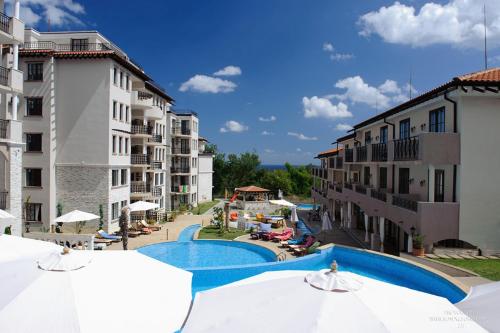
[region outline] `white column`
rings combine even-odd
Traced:
[[[428,193],[428,201],[430,202],[434,202],[435,200],[434,196],[435,180],[435,168],[433,165],[429,165],[428,168]]]
[[[347,203],[347,226],[349,230],[351,227],[351,222],[352,208],[352,204],[349,200]]]
[[[364,218],[365,234],[365,242],[369,242],[368,228],[369,222],[369,217],[365,212],[364,214]]]
[[[407,251],[408,253],[412,253],[413,249],[413,242],[412,235],[410,234],[408,235],[407,246],[408,250]]]
[[[344,206],[343,202],[341,202],[340,211],[340,216],[341,228],[344,228],[345,224],[344,217]]]
[[[19,45],[14,43],[13,48],[13,63],[12,68],[16,70],[20,69],[19,68],[18,62],[19,50]],[[17,95],[13,95],[12,106],[12,120],[17,120],[18,101],[18,97]],[[19,20],[20,12],[20,1],[16,0],[14,6],[14,17]]]
[[[380,239],[381,245],[380,252],[384,252],[384,236],[385,222],[385,218],[383,217],[379,217],[379,223]]]

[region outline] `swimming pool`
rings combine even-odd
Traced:
[[[300,210],[312,210],[320,206],[318,205],[302,203],[298,203],[297,205],[297,209]]]

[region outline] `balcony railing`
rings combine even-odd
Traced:
[[[150,93],[142,91],[137,91],[137,98],[140,100],[145,100],[153,98],[153,95]]]
[[[4,86],[8,86],[9,84],[9,75],[10,69],[0,66],[0,84]]]
[[[162,135],[153,135],[152,137],[147,140],[150,142],[161,143],[162,141]]]
[[[378,200],[385,202],[387,201],[387,196],[386,192],[383,192],[379,190],[373,189],[371,189],[371,197]]]
[[[411,160],[418,160],[419,142],[418,137],[413,137],[405,139],[394,140],[394,160],[398,161]]]
[[[153,128],[149,126],[141,125],[132,125],[131,128],[131,133],[134,134],[138,134],[151,135],[152,133]]]
[[[162,162],[160,161],[151,161],[150,165],[151,169],[161,169],[162,167]]]
[[[387,156],[388,158],[387,151],[387,144],[385,143],[379,143],[377,144],[373,144],[371,145],[372,149],[372,161],[387,161]]]
[[[0,138],[3,139],[7,139],[8,134],[8,130],[9,120],[0,119]]]
[[[6,209],[7,207],[7,200],[8,192],[6,191],[0,191],[0,209]]]
[[[335,191],[339,193],[342,193],[343,189],[344,188],[340,185],[336,185],[335,187]]]
[[[351,183],[347,183],[343,186],[346,188],[350,190],[353,190],[353,185]]]
[[[161,197],[162,195],[162,187],[160,186],[153,186],[151,189],[151,195],[155,197]]]
[[[392,204],[399,207],[417,212],[418,208],[418,202],[414,200],[401,197],[397,196],[392,196]]]
[[[355,190],[357,193],[364,194],[366,195],[367,193],[367,188],[365,186],[361,185],[356,185]]]
[[[360,147],[356,147],[356,162],[366,162],[367,160],[367,146],[358,146]]]
[[[353,149],[351,148],[347,149],[345,149],[345,161],[348,162],[353,162]]]
[[[148,192],[148,187],[146,183],[144,182],[131,182],[130,187],[131,194],[132,193],[144,193]]]
[[[131,157],[131,164],[134,165],[145,165],[149,164],[149,156],[145,154],[132,154]]]
[[[191,134],[191,130],[188,128],[175,127],[172,129],[172,133],[174,134],[181,135],[189,135]]]
[[[171,167],[170,169],[172,174],[179,173],[190,173],[190,168],[188,167]]]
[[[174,193],[188,193],[190,192],[189,185],[178,185],[176,186],[171,186],[171,192]]]
[[[190,154],[191,152],[190,148],[172,148],[172,154]]]
[[[8,16],[3,13],[0,12],[0,30],[6,32],[6,33],[10,33],[10,25],[11,17]]]
[[[330,184],[328,185],[329,189],[334,190],[335,189],[335,185],[334,184]]]

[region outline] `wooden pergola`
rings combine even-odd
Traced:
[[[262,188],[255,186],[245,186],[247,187],[236,188],[235,191],[236,192],[242,196],[243,202],[250,201],[262,201],[264,202],[269,200],[269,194],[271,191],[267,189]]]

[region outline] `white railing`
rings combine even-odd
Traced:
[[[91,234],[81,234],[59,233],[54,233],[32,232],[29,233],[25,233],[22,237],[38,240],[50,242],[55,243],[62,246],[66,246],[72,248],[87,250],[94,250],[94,241],[95,235]]]

